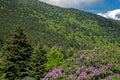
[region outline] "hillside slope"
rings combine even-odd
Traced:
[[[81,49],[92,49],[96,47],[103,47],[107,45],[115,46],[119,46],[120,44],[120,22],[118,21],[117,21],[106,19],[97,15],[90,13],[71,8],[71,9],[62,8],[54,6],[41,2],[37,0],[0,0],[0,38],[1,44],[5,42],[6,40],[10,35],[10,33],[15,27],[20,26],[25,28],[26,32],[26,33],[33,43],[36,44],[40,43],[45,45],[49,47],[52,46],[57,46],[61,47],[61,46],[65,48],[74,47]]]

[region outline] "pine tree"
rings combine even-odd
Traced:
[[[3,41],[1,37],[0,35],[0,51],[3,45]]]
[[[31,65],[30,63],[31,67],[31,76],[36,78],[38,80],[39,80],[39,79],[44,77],[46,72],[45,67],[45,66],[47,62],[47,58],[46,57],[47,51],[40,45],[38,45],[34,50],[34,51],[31,58]]]
[[[13,80],[20,79],[26,76],[29,76],[29,70],[28,72],[29,68],[29,64],[28,64],[30,60],[31,55],[33,51],[33,49],[31,45],[30,45],[28,40],[25,34],[24,33],[24,29],[23,29],[20,27],[18,27],[12,34],[12,35],[4,45],[3,49],[5,53],[5,61],[4,59],[5,63],[4,61],[5,65],[5,68],[6,78],[8,78],[8,80]]]

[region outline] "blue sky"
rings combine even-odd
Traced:
[[[120,0],[39,0],[53,5],[54,5],[67,8],[76,8],[77,9],[86,11],[91,12],[95,14],[97,14],[104,17],[113,19],[120,20],[120,18],[117,17],[117,15],[120,15]]]
[[[105,13],[105,12],[117,9],[120,9],[120,0],[102,0],[104,1],[100,4],[94,6],[94,5],[90,7],[92,8],[85,9],[85,10],[95,13]]]

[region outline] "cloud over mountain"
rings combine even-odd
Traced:
[[[116,10],[109,11],[105,13],[99,13],[97,14],[106,18],[111,19],[120,20],[120,9],[116,9]]]
[[[96,5],[99,4],[105,0],[39,0],[53,5],[61,6],[59,7],[72,8],[80,8],[78,9],[88,8]]]

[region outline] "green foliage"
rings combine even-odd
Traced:
[[[65,64],[64,59],[64,57],[62,53],[55,47],[53,47],[53,49],[52,47],[48,53],[47,52],[47,57],[48,61],[46,65],[47,66],[46,69],[48,71],[50,71],[54,68],[58,68],[64,65]]]
[[[3,45],[3,40],[1,38],[0,36],[0,51]]]
[[[36,80],[36,79],[32,77],[27,76],[22,79],[20,80]]]
[[[70,49],[65,50],[67,49],[64,50],[63,48],[61,52],[63,53],[65,59],[71,58],[71,57],[75,55],[76,52],[77,54],[78,50],[74,48],[68,48]]]
[[[83,79],[92,80],[103,80],[101,79],[106,80],[106,79],[109,80],[119,80],[120,78],[120,62],[116,62],[116,56],[111,56],[114,55],[112,54],[117,55],[112,52],[111,53],[105,52],[100,52],[100,53],[89,51],[89,50],[87,51],[83,50],[85,51],[80,51],[70,58],[66,60],[66,63],[62,68],[63,71],[60,74],[56,73],[50,76],[49,75],[47,79],[52,80],[85,80]],[[83,78],[82,72],[83,73],[86,73]],[[118,61],[120,60],[119,58]],[[96,71],[97,69],[97,73]],[[114,59],[111,59],[112,58]]]
[[[5,66],[4,68],[4,72],[7,74],[4,76],[10,80],[20,79],[26,76],[29,76],[30,75],[28,71],[29,69],[28,62],[30,61],[30,57],[33,51],[33,49],[31,45],[29,43],[28,39],[27,39],[25,34],[24,33],[23,29],[20,27],[18,27],[12,34],[12,35],[8,40],[4,46],[3,48],[4,52],[4,55],[5,57],[3,62]]]
[[[120,22],[118,21],[117,21],[106,19],[97,15],[82,11],[74,9],[66,9],[49,5],[45,3],[41,2],[37,0],[10,0],[12,1],[6,0],[0,0],[0,34],[3,43],[7,41],[5,40],[10,36],[9,34],[11,29],[13,29],[17,26],[24,26],[22,27],[26,28],[26,32],[27,36],[31,39],[35,46],[37,44],[42,44],[48,47],[56,46],[59,47],[63,47],[67,49],[68,49],[71,47],[73,47],[79,49],[93,49],[96,47],[104,46],[110,43],[114,44],[115,43],[120,44]]]
[[[3,67],[3,61],[2,63],[3,59],[3,54],[4,53],[0,52],[0,80],[3,80],[4,79],[4,75],[6,75],[2,73]]]
[[[45,65],[47,62],[47,58],[46,57],[47,51],[40,45],[41,46],[37,46],[34,50],[33,55],[32,53],[30,64],[31,68],[30,72],[32,77],[34,77],[38,80],[44,76],[45,76],[46,70],[45,69]]]

